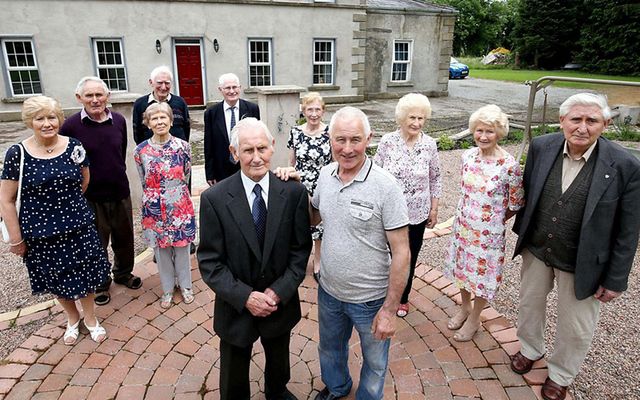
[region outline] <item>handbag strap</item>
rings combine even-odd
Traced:
[[[22,143],[19,143],[18,145],[20,149],[20,157],[19,174],[18,187],[16,199],[16,208],[18,212],[20,207],[21,194],[21,190],[23,174],[24,164],[24,149]]]

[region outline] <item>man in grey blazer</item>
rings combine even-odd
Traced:
[[[560,123],[563,133],[551,134],[533,139],[528,152],[524,175],[526,205],[517,215],[513,230],[519,235],[515,252],[522,255],[521,287],[518,320],[518,336],[522,349],[512,357],[511,368],[522,375],[530,371],[534,362],[545,355],[544,328],[547,295],[553,287],[555,278],[558,288],[558,307],[554,351],[548,359],[549,376],[542,387],[542,397],[547,400],[565,399],[567,387],[575,378],[589,349],[598,318],[601,303],[609,302],[626,290],[628,278],[637,247],[640,224],[640,162],[621,147],[600,136],[610,121],[611,112],[603,96],[587,93],[570,96],[560,107]]]
[[[267,400],[288,400],[295,399],[286,386],[290,378],[289,349],[290,332],[301,318],[298,287],[304,278],[312,242],[309,228],[308,197],[306,189],[299,182],[279,180],[269,171],[274,140],[265,124],[254,118],[247,118],[238,122],[232,132],[230,151],[240,165],[240,171],[209,188],[201,195],[200,216],[200,244],[198,248],[198,260],[202,278],[216,294],[213,322],[215,331],[220,337],[220,399],[246,400],[250,399],[249,368],[253,344],[259,337],[265,351],[265,394]]]

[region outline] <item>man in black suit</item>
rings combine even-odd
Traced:
[[[238,122],[232,133],[230,150],[242,170],[208,189],[201,195],[200,216],[201,231],[198,258],[202,278],[216,294],[213,325],[215,331],[220,337],[220,399],[250,399],[249,368],[253,344],[259,337],[265,350],[265,392],[267,400],[284,400],[295,399],[286,386],[290,378],[289,344],[291,330],[301,318],[298,288],[304,277],[312,242],[309,229],[308,196],[304,186],[294,181],[282,181],[269,171],[273,150],[274,140],[265,124],[252,117]]]
[[[530,371],[535,360],[542,358],[545,352],[544,328],[547,296],[556,281],[558,289],[558,308],[554,350],[547,362],[549,375],[540,391],[545,400],[561,400],[565,398],[567,386],[572,383],[589,349],[598,319],[600,304],[611,301],[627,289],[628,278],[636,252],[640,225],[640,162],[623,148],[600,136],[609,123],[611,112],[604,97],[586,92],[570,96],[560,107],[560,124],[563,132],[535,138],[530,145],[524,173],[526,206],[519,211],[513,229],[519,235],[515,254],[522,254],[521,288],[518,321],[518,336],[522,349],[512,357],[511,367],[516,373],[524,374]]]
[[[232,175],[239,170],[239,166],[232,156],[229,151],[230,139],[230,133],[237,122],[247,117],[253,117],[260,120],[260,111],[258,105],[247,101],[240,98],[241,86],[238,77],[231,72],[220,76],[218,89],[223,96],[224,100],[216,104],[205,112],[204,117],[205,133],[204,138],[205,172],[207,182],[210,186]]]

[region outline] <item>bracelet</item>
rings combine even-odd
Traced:
[[[14,247],[19,245],[23,243],[24,241],[24,237],[23,239],[16,243],[9,243],[10,248],[11,247]]]

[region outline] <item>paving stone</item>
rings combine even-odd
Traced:
[[[397,390],[398,395],[407,393],[414,394],[423,394],[423,387],[421,379],[416,375],[414,370],[407,374],[398,375],[394,375],[394,380]]]
[[[450,381],[449,384],[451,391],[454,396],[475,397],[479,397],[479,393],[473,380],[471,379],[456,379]]]
[[[189,360],[187,356],[180,354],[172,350],[164,359],[164,360],[161,364],[162,367],[175,369],[182,370],[187,364]]]
[[[54,325],[46,324],[38,330],[35,334],[37,336],[56,340],[62,337],[65,331],[66,330],[62,328]]]
[[[198,326],[192,331],[186,337],[201,345],[205,343],[211,339],[213,335],[212,335],[211,331],[210,331],[205,328],[201,326]]]
[[[25,381],[36,380],[41,380],[45,379],[48,374],[53,370],[53,366],[44,364],[32,364],[23,375],[21,379]]]
[[[161,338],[158,338],[153,341],[147,348],[147,352],[156,353],[156,354],[165,355],[169,353],[173,347],[172,344],[165,340]]]
[[[0,379],[0,397],[1,397],[9,392],[18,381],[17,379]]]
[[[138,400],[143,399],[146,391],[146,386],[122,386],[118,391],[117,395],[115,400]]]
[[[209,320],[210,318],[209,316],[204,309],[200,308],[197,308],[197,309],[189,313],[188,313],[187,317],[192,321],[199,325]]]
[[[128,367],[132,367],[135,363],[139,357],[139,355],[125,350],[121,350],[114,356],[109,365]]]
[[[213,365],[204,361],[198,359],[194,357],[190,359],[188,363],[183,370],[183,374],[186,374],[196,376],[206,377],[211,369]]]
[[[184,334],[186,335],[198,326],[198,324],[192,320],[187,316],[185,316],[179,320],[173,325]]]
[[[34,321],[37,321],[44,318],[49,316],[51,311],[47,310],[42,310],[31,314],[18,317],[15,321],[16,326],[22,326]]]
[[[421,279],[427,283],[431,284],[433,282],[442,277],[442,273],[435,268],[430,270],[423,276],[421,276]]]
[[[137,337],[133,337],[123,346],[123,350],[125,350],[139,355],[143,354],[151,343],[151,341]]]
[[[548,376],[548,372],[546,368],[542,369],[533,369],[526,374],[522,375],[523,379],[525,380],[528,385],[542,385],[545,381]]]
[[[530,387],[526,386],[524,387],[510,387],[504,388],[510,400],[538,400],[533,390]]]
[[[434,351],[434,355],[437,361],[441,363],[461,361],[461,360],[457,352],[451,347],[446,347],[441,349]]]
[[[405,351],[412,357],[427,353],[429,349],[426,343],[421,339],[419,338],[403,344]]]
[[[443,309],[450,307],[455,306],[455,302],[453,302],[450,298],[445,295],[442,296],[433,301],[434,304],[440,308]]]
[[[492,334],[496,340],[500,343],[506,343],[518,341],[516,328],[509,328],[500,331],[494,332],[492,332]]]
[[[108,333],[109,338],[120,341],[125,342],[129,341],[135,335],[135,331],[125,326],[121,326],[113,330],[109,330]]]
[[[180,375],[180,370],[172,368],[163,367],[159,367],[155,372],[152,379],[151,384],[154,385],[173,385],[177,382]]]
[[[162,331],[158,337],[163,339],[172,344],[173,345],[177,344],[177,343],[186,335],[174,326],[172,326]]]
[[[161,333],[161,331],[154,327],[150,325],[146,325],[146,326],[136,333],[136,336],[143,339],[147,340],[152,341]]]
[[[147,387],[146,397],[147,399],[158,400],[174,400],[175,394],[175,388],[164,385],[152,385]]]
[[[121,350],[125,343],[121,341],[108,338],[101,343],[96,350],[97,352],[109,355],[114,355]]]
[[[481,396],[483,399],[500,400],[509,400],[507,395],[502,386],[498,380],[484,380],[480,381],[476,381],[475,383]]]
[[[449,386],[434,386],[425,389],[425,400],[452,400],[452,394]]]
[[[469,348],[459,349],[457,351],[460,357],[467,368],[478,368],[488,366],[488,364],[486,360],[478,348],[474,346]],[[470,341],[465,343],[471,343]]]
[[[488,367],[483,367],[485,368],[473,368],[469,369],[469,372],[472,378],[472,379],[476,380],[497,379],[497,377],[495,373],[492,368]]]
[[[149,321],[153,320],[160,315],[161,315],[160,311],[153,305],[149,305],[137,313],[137,316],[146,320]],[[155,299],[154,301],[158,300],[157,296],[153,295]],[[151,295],[151,292],[147,292],[150,293]]]
[[[36,393],[29,399],[32,400],[59,400],[62,394],[62,391],[58,390],[59,391],[43,392]]]
[[[0,379],[16,379],[21,377],[28,369],[29,365],[20,364],[12,363],[7,363],[9,364],[0,365]]]
[[[56,365],[52,372],[59,374],[73,375],[82,365],[88,357],[88,355],[80,353],[69,353]]]
[[[53,344],[37,361],[42,364],[57,365],[66,355],[70,350],[70,346],[59,344]]]
[[[522,376],[516,373],[511,370],[510,365],[505,364],[501,365],[492,365],[492,367],[496,373],[498,378],[504,387],[518,386],[522,386],[526,385],[526,383]]]
[[[500,346],[490,333],[486,331],[477,332],[473,339],[473,341],[477,347],[481,351],[485,351],[494,349]]]
[[[5,396],[3,400],[20,400],[31,399],[36,391],[36,390],[41,383],[41,381],[22,381],[15,384],[10,392]]]
[[[128,373],[129,369],[128,367],[110,365],[104,369],[101,375],[98,380],[101,383],[108,383],[118,385],[122,383]]]
[[[440,332],[438,328],[435,326],[433,322],[429,321],[427,321],[415,327],[416,332],[422,337]]]
[[[495,332],[510,328],[514,325],[504,317],[498,317],[500,318],[493,319],[489,321],[484,322],[483,325],[488,332]]]
[[[440,365],[433,352],[427,352],[425,353],[412,356],[412,360],[414,364],[416,369],[420,370],[425,369],[430,369],[439,368]]]
[[[71,385],[80,386],[87,386],[91,387],[96,383],[99,377],[102,373],[102,369],[88,368],[81,368],[74,374],[70,382]]]
[[[449,362],[440,364],[445,375],[449,380],[458,379],[469,378],[470,375],[467,369],[462,362]]]
[[[123,386],[140,385],[147,385],[150,381],[154,373],[153,370],[134,367],[129,370],[128,373],[123,382]]]
[[[50,391],[61,390],[65,388],[71,379],[71,375],[65,375],[52,373],[47,376],[42,383],[38,388],[38,392],[45,392]]]
[[[33,335],[31,336],[20,345],[21,348],[28,349],[36,351],[42,351],[46,350],[55,343],[55,340],[50,338]]]
[[[427,285],[419,290],[420,295],[421,294],[431,301],[432,301],[438,298],[442,295],[442,292],[430,285]]]
[[[107,400],[114,399],[118,390],[119,386],[111,383],[105,383],[97,382],[92,388],[88,396],[87,400]]]
[[[483,355],[487,361],[491,364],[510,364],[510,356],[501,348],[490,350],[483,352]]]
[[[92,353],[83,364],[83,368],[96,368],[103,369],[109,364],[113,357],[112,356],[100,353]]]
[[[449,342],[446,337],[439,333],[435,334],[429,335],[423,338],[424,341],[431,350],[434,351],[444,348],[446,348],[450,346]]]
[[[89,395],[91,388],[86,386],[78,386],[68,385],[64,390],[60,396],[58,400],[72,400],[85,399]]]

